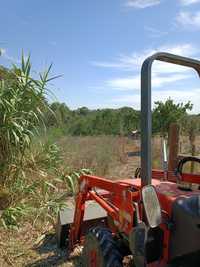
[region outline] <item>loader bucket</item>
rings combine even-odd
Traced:
[[[87,201],[83,220],[83,224],[81,226],[81,235],[85,235],[85,234],[88,230],[90,228],[94,226],[106,226],[107,222],[107,214],[103,208],[97,203],[93,201]],[[61,209],[58,215],[57,228],[57,239],[58,247],[65,247],[65,243],[69,233],[68,232],[70,228],[71,225],[73,224],[74,220],[75,207],[72,204],[71,206]]]

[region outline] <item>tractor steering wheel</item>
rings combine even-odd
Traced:
[[[181,178],[183,170],[184,163],[185,164],[188,162],[196,162],[200,164],[200,158],[192,156],[188,156],[190,157],[185,157],[180,160],[178,164],[177,168],[175,172],[178,178]]]

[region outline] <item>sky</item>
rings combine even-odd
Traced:
[[[140,110],[140,71],[143,60],[148,56],[158,51],[169,52],[184,56],[200,59],[200,0],[56,0],[1,0],[0,15],[0,47],[2,51],[0,58],[0,65],[10,66],[13,62],[19,65],[22,49],[27,56],[30,52],[34,73],[44,70],[53,62],[52,75],[63,75],[54,81],[50,86],[55,96],[51,101],[58,100],[73,109],[84,106],[94,109],[99,108],[116,108],[124,106],[129,106]],[[153,79],[152,83],[153,93],[153,101],[163,101],[170,97],[177,103],[190,101],[194,104],[193,113],[200,113],[200,82],[196,73],[189,69],[165,63],[157,63],[153,64]]]

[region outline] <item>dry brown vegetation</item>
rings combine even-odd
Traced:
[[[66,165],[73,169],[80,169],[84,168],[91,169],[95,175],[101,176],[105,176],[108,178],[124,178],[128,177],[133,176],[133,173],[130,173],[128,169],[126,170],[125,166],[127,166],[129,159],[127,153],[130,152],[138,152],[140,149],[138,140],[130,140],[125,137],[103,136],[98,137],[72,137],[62,138],[59,142],[59,146],[62,148],[64,156],[64,161]],[[133,164],[138,168],[138,158]]]

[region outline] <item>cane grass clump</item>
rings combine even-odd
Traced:
[[[46,85],[53,78],[49,78],[50,66],[47,71],[40,73],[38,79],[32,78],[32,72],[30,58],[29,56],[26,60],[22,55],[21,66],[19,67],[15,65],[9,70],[1,67],[0,78],[0,183],[5,184],[16,176],[19,170],[22,166],[25,155],[31,144],[32,139],[37,133],[40,126],[44,124],[44,113],[48,108],[46,97],[48,91]]]

